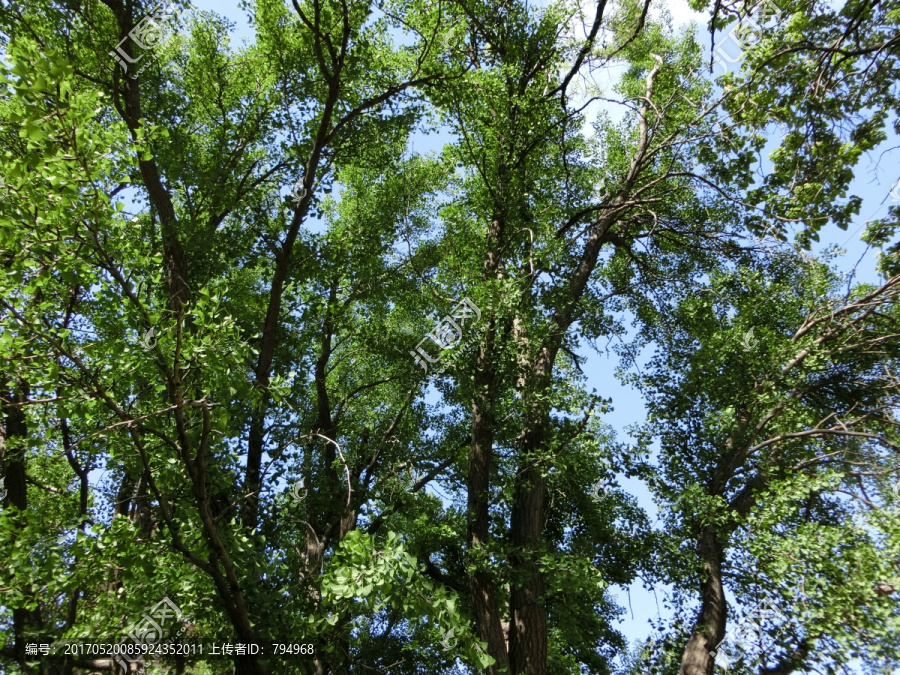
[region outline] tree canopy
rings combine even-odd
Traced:
[[[878,252],[877,282],[863,282],[811,247],[830,226],[853,226],[863,198],[849,190],[870,154],[900,133],[900,1],[763,0],[769,14],[742,0],[690,0],[710,21],[701,31],[675,30],[664,6],[645,0],[528,3],[517,0],[251,0],[245,3],[255,39],[235,47],[228,19],[176,0],[158,5],[141,0],[0,3],[0,514],[0,672],[5,673],[296,673],[425,673],[677,675],[889,672],[900,665],[900,196],[860,236]],[[31,645],[77,640],[154,644],[177,633],[179,639],[303,646],[302,658],[238,652],[227,658],[122,659],[106,654],[35,652]],[[626,608],[612,589],[638,583],[668,585],[669,616],[637,644],[616,627]],[[649,413],[627,443],[615,427],[616,397],[589,387],[587,370],[602,354],[618,358],[620,380],[640,393]],[[714,66],[715,42],[729,33],[743,37],[741,60],[724,75]],[[640,501],[650,495],[659,511],[660,526]]]

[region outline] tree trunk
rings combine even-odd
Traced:
[[[544,497],[546,482],[541,475],[541,468],[532,464],[521,469],[516,485],[511,515],[511,530],[514,553],[512,557],[512,578],[510,604],[511,615],[510,630],[510,658],[512,675],[544,675],[548,672],[547,655],[547,619],[543,604],[544,582],[537,560],[540,550]]]
[[[678,675],[712,675],[714,671],[714,651],[725,637],[727,608],[721,574],[722,558],[722,548],[715,531],[712,526],[707,526],[703,531],[698,542],[698,551],[703,561],[703,577],[701,581],[701,606],[694,629],[683,653],[682,665]]]
[[[484,670],[489,675],[496,675],[509,667],[508,646],[503,632],[494,581],[488,569],[489,561],[488,547],[490,540],[489,514],[490,482],[494,435],[493,405],[497,383],[493,365],[497,326],[495,316],[489,316],[475,365],[472,399],[472,428],[467,481],[467,549],[470,557],[467,567],[476,628],[481,639],[487,642],[487,652],[497,662]],[[482,277],[486,281],[503,278],[503,265],[500,255],[506,223],[501,203],[499,214],[492,218],[487,233],[485,258],[483,262]],[[505,168],[501,165],[498,192],[503,193]]]
[[[266,675],[266,671],[259,662],[257,656],[253,655],[243,655],[234,658],[234,675]]]
[[[475,388],[472,405],[473,421],[467,485],[468,501],[468,524],[467,541],[470,554],[475,558],[475,569],[470,572],[469,581],[476,624],[480,637],[488,643],[488,654],[497,661],[485,671],[491,675],[495,675],[509,665],[506,641],[503,634],[494,583],[489,571],[485,568],[488,562],[485,548],[489,541],[489,482],[493,451],[492,398],[492,385],[494,377],[490,362],[493,351],[495,328],[490,319],[483,345],[479,353],[474,380]]]

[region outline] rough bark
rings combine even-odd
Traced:
[[[476,623],[481,638],[488,643],[488,653],[498,662],[486,671],[492,675],[508,665],[507,647],[502,630],[494,582],[489,571],[485,568],[488,564],[486,548],[489,542],[489,482],[493,452],[493,436],[490,385],[493,379],[488,363],[493,341],[493,327],[489,326],[484,345],[480,351],[475,378],[476,391],[472,405],[473,420],[472,437],[469,453],[469,469],[467,483],[469,520],[467,538],[470,553],[476,560],[475,569],[468,575]]]
[[[721,573],[722,561],[722,547],[712,526],[707,526],[703,531],[698,541],[698,550],[702,560],[701,597],[701,605],[695,627],[683,653],[680,675],[712,675],[714,668],[714,658],[712,653],[725,636],[727,607]]]
[[[547,655],[547,618],[543,602],[544,588],[543,574],[539,568],[537,558],[540,549],[546,481],[541,475],[541,469],[533,464],[521,471],[516,485],[511,517],[511,531],[514,553],[511,559],[515,583],[511,584],[510,611],[510,652],[511,670],[512,674],[544,675],[548,672]]]

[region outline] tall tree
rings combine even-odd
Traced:
[[[712,672],[714,662],[735,657],[736,637],[742,622],[762,619],[741,616],[727,600],[726,589],[749,611],[765,600],[780,609],[777,622],[766,616],[764,628],[776,639],[777,648],[740,656],[760,673],[790,673],[814,666],[847,662],[851,638],[854,651],[873,664],[898,657],[883,640],[897,631],[891,583],[897,576],[895,515],[887,509],[898,441],[896,360],[898,356],[897,303],[900,278],[894,277],[880,287],[864,286],[841,292],[841,281],[822,263],[781,250],[762,260],[723,270],[676,299],[668,319],[649,327],[648,339],[661,346],[642,383],[649,400],[651,421],[645,432],[661,439],[661,471],[656,488],[667,509],[671,554],[684,562],[670,568],[677,586],[700,602],[681,660],[681,673],[696,675]],[[881,492],[880,506],[871,500]]]

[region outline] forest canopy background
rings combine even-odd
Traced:
[[[165,630],[221,641],[311,643],[316,655],[300,662],[246,654],[227,660],[180,659],[148,666],[197,673],[568,673],[692,675],[872,672],[900,667],[900,419],[900,255],[898,186],[880,188],[886,207],[860,224],[861,197],[850,189],[874,165],[896,166],[900,1],[779,1],[765,18],[749,3],[694,0],[717,40],[737,35],[744,58],[722,75],[713,48],[694,31],[674,30],[662,6],[631,0],[586,4],[477,0],[256,0],[245,4],[255,39],[236,47],[224,17],[174,1],[0,2],[0,496],[0,673],[123,672],[115,659],[29,653],[27,645],[71,638],[113,640],[140,633],[141,622],[165,598],[179,609]],[[631,644],[617,626],[628,605],[612,591],[639,583],[668,591],[655,628]],[[611,355],[620,380],[640,395],[648,413],[624,441],[610,381],[591,389],[588,366]],[[856,233],[877,255],[875,269],[859,278],[812,244],[834,227]],[[419,140],[435,130],[447,143],[425,152]],[[655,522],[641,503],[649,494],[659,514]]]

